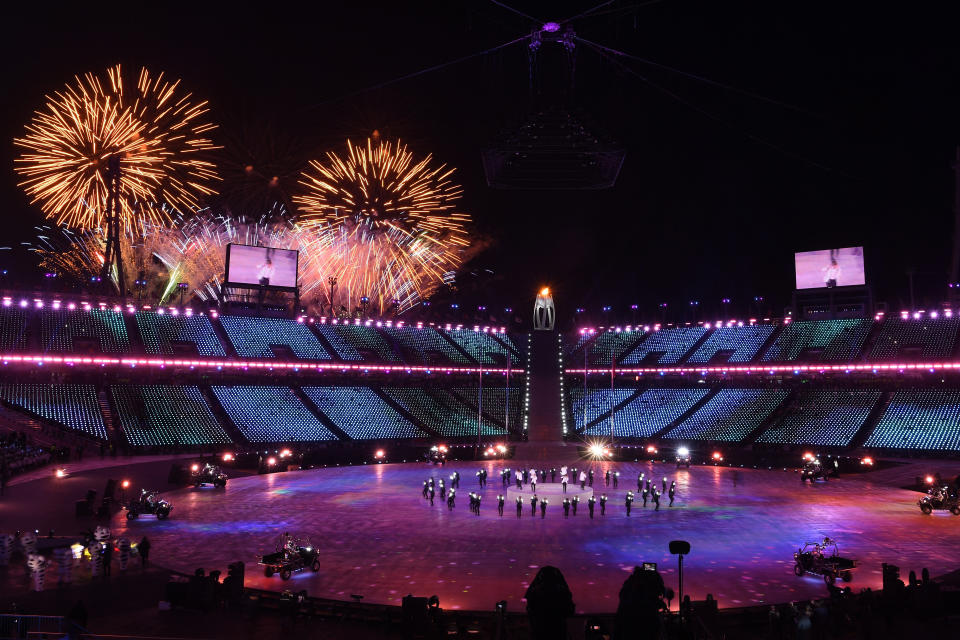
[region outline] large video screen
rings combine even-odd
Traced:
[[[236,244],[229,244],[227,248],[226,273],[226,281],[230,283],[277,287],[296,287],[297,279],[298,251]]]
[[[865,279],[863,247],[849,247],[843,248],[795,253],[796,289],[826,288],[865,285]]]

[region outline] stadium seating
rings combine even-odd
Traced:
[[[490,387],[484,386],[482,396],[482,404],[483,412],[499,423],[504,423],[506,415],[507,391],[502,387]],[[510,410],[509,427],[512,432],[522,432],[524,390],[518,387],[511,387],[509,393]],[[450,390],[472,408],[477,407],[478,399],[478,387],[470,388],[455,388]]]
[[[884,448],[945,451],[960,451],[960,390],[907,390],[896,392],[873,431],[864,446]]]
[[[683,357],[703,336],[708,331],[705,327],[684,327],[659,330],[649,334],[635,349],[622,359],[622,365],[651,364],[674,364],[679,362]]]
[[[100,439],[106,439],[107,435],[96,389],[93,385],[79,384],[23,384],[10,383],[0,385],[0,396],[4,401],[44,418],[60,424],[69,429],[77,430]]]
[[[687,363],[707,363],[722,352],[731,352],[728,357],[723,358],[723,362],[739,363],[751,361],[775,329],[773,325],[746,325],[744,326],[720,327],[716,328],[688,359]]]
[[[905,320],[892,318],[882,321],[869,358],[873,362],[913,356],[928,360],[951,357],[954,352],[960,318],[950,318]]]
[[[564,348],[565,353],[569,359],[575,360],[579,356],[579,361],[582,363],[583,354],[581,353],[576,356],[572,356],[577,352],[588,342],[590,342],[594,337],[594,335],[589,333],[579,333],[576,337],[575,341],[569,343],[565,343]]]
[[[571,408],[571,414],[574,420],[575,430],[579,431],[599,418],[608,415],[611,409],[629,398],[635,393],[637,389],[615,388],[611,396],[611,389],[590,389],[585,396],[583,387],[574,386],[570,388]],[[609,433],[609,425],[607,425],[607,433]]]
[[[10,353],[27,351],[29,346],[29,334],[27,328],[27,320],[25,312],[18,308],[0,308],[0,353]]]
[[[137,386],[131,385],[115,385],[110,388],[114,406],[125,436],[129,444],[136,447],[151,446],[193,446],[209,444],[226,444],[232,441],[219,423],[196,386],[150,385]]]
[[[835,361],[854,362],[861,358],[863,346],[872,325],[870,321],[865,319],[838,319],[834,320],[804,321],[792,322],[786,325],[762,358],[765,361],[780,362],[801,359],[807,361]],[[804,354],[811,350],[818,350],[814,355]]]
[[[123,353],[129,351],[129,340],[122,312],[100,309],[88,310],[49,310],[41,312],[41,344],[44,352],[67,353],[83,352],[77,341],[96,343],[99,347],[99,351],[105,353]]]
[[[508,359],[508,354],[513,363],[517,364],[515,356],[503,344],[487,333],[470,329],[462,329],[460,330],[440,330],[457,344],[475,361],[481,364],[488,365],[506,366]]]
[[[303,387],[302,390],[333,423],[351,438],[357,440],[409,438],[421,438],[429,436],[405,418],[368,387]]]
[[[420,328],[402,327],[385,327],[384,332],[397,342],[406,362],[413,364],[470,364],[469,360],[437,331],[429,327]]]
[[[478,417],[459,401],[453,402],[454,398],[447,391],[439,390],[440,396],[448,396],[449,403],[443,402],[423,389],[411,387],[393,387],[382,389],[390,398],[428,428],[444,437],[465,437],[476,436]],[[481,421],[481,435],[506,435],[506,430],[501,426],[491,424],[487,419]]]
[[[303,404],[289,387],[273,386],[215,386],[211,388],[227,414],[249,442],[276,443],[302,441],[321,441],[338,439]]]
[[[655,388],[645,390],[615,413],[613,417],[614,437],[637,438],[649,437],[670,425],[709,393],[709,388]],[[588,428],[585,435],[608,435],[610,431],[609,422],[605,421]]]
[[[866,420],[879,399],[882,392],[875,390],[813,390],[802,392],[791,405],[783,419],[768,428],[757,438],[757,442],[767,443],[809,444],[824,446],[847,446]]]
[[[174,354],[174,343],[191,343],[196,345],[197,353],[202,356],[226,356],[225,351],[216,334],[209,318],[205,315],[164,314],[140,311],[135,314],[136,320],[146,353],[151,354]]]
[[[297,358],[312,360],[330,360],[331,356],[323,347],[317,338],[305,324],[291,320],[279,318],[228,316],[220,315],[219,320],[239,356],[250,358],[276,358],[271,345],[288,347]]]
[[[777,389],[721,389],[681,423],[669,431],[664,437],[671,439],[684,439],[716,441],[739,442],[761,425],[764,421],[788,395],[788,391]]]
[[[641,330],[635,331],[605,331],[597,335],[593,343],[586,347],[590,366],[609,367],[612,360],[619,362],[623,355],[631,350],[644,335]],[[583,352],[576,357],[568,360],[568,366],[583,366]]]
[[[388,363],[399,362],[400,360],[392,347],[378,330],[373,327],[340,324],[332,326],[333,332],[342,337],[343,341],[352,347],[362,358],[367,354],[366,358],[379,362]],[[320,325],[326,336],[330,325]]]

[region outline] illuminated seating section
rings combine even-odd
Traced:
[[[399,344],[404,355],[408,356],[408,362],[412,360],[422,364],[471,364],[468,359],[448,341],[433,328],[386,327],[382,330]]]
[[[26,314],[22,310],[15,308],[0,308],[0,352],[7,353],[27,351],[29,345]]]
[[[506,418],[507,390],[502,387],[490,387],[484,386],[482,393],[482,408],[484,413],[492,418],[499,424],[504,424]],[[524,390],[518,387],[511,387],[509,391],[509,401],[510,407],[509,426],[511,432],[522,432]],[[470,388],[455,388],[450,390],[473,409],[477,409],[478,397],[478,387]]]
[[[202,356],[225,356],[225,351],[216,334],[210,320],[206,315],[162,314],[141,311],[134,314],[141,335],[146,354],[174,354],[173,343],[178,342],[192,343],[196,345],[198,354]]]
[[[612,360],[618,362],[624,354],[628,352],[643,336],[643,331],[604,331],[597,336],[593,343],[586,347],[588,359],[590,366],[610,366]],[[583,366],[583,355],[581,351],[578,358],[570,361],[568,366]]]
[[[351,438],[357,440],[409,438],[421,438],[429,436],[405,418],[368,387],[302,387],[303,391],[331,421]]]
[[[664,436],[669,439],[682,439],[739,442],[761,425],[764,421],[788,395],[788,391],[777,389],[721,389],[684,420]]]
[[[627,365],[640,364],[648,355],[663,352],[652,364],[675,364],[679,361],[708,330],[704,327],[684,327],[663,329],[651,333],[632,351],[622,359],[622,364]]]
[[[333,350],[339,359],[349,361],[363,361],[364,357],[349,343],[344,338],[341,333],[335,330],[340,326],[315,325]]]
[[[150,385],[117,385],[110,388],[114,406],[125,436],[131,446],[182,446],[231,443],[231,439],[221,426],[204,399],[198,387],[194,386]]]
[[[270,346],[288,346],[298,358],[313,360],[330,360],[331,356],[323,347],[317,338],[305,324],[291,320],[278,318],[227,316],[220,315],[219,320],[239,356],[250,358],[276,358]]]
[[[54,310],[42,312],[41,333],[41,345],[44,352],[67,353],[74,351],[76,339],[97,340],[102,353],[121,353],[129,351],[129,340],[122,313],[111,310],[92,309],[88,310]]]
[[[357,325],[331,325],[321,324],[316,326],[331,345],[341,359],[352,361],[367,361],[386,363],[399,362],[399,359],[390,345],[386,340],[375,328]]]
[[[864,343],[871,328],[871,322],[865,319],[839,319],[835,320],[805,321],[792,322],[784,326],[761,360],[778,362],[809,358],[800,356],[804,351],[812,349],[821,350],[813,359],[821,361],[843,361],[852,362],[860,359]]]
[[[639,438],[648,437],[667,427],[681,416],[709,393],[709,388],[655,388],[643,391],[640,395],[633,399],[616,412],[613,417],[614,437],[634,437]],[[602,422],[588,428],[585,433],[589,435],[609,435],[610,427],[608,422]]]
[[[251,442],[278,443],[284,442],[336,440],[335,436],[303,404],[289,387],[273,386],[213,386],[213,390],[225,411],[247,440]]]
[[[507,345],[509,349],[513,352],[514,359],[519,362],[525,361],[528,348],[528,334],[519,334],[515,336],[508,334],[500,333],[497,338],[502,342]]]
[[[459,437],[476,436],[478,416],[460,403],[448,392],[436,390],[440,397],[447,396],[450,402],[442,402],[421,388],[406,388],[393,387],[382,389],[389,397],[427,427],[445,437]],[[480,431],[482,435],[507,435],[504,427],[492,424],[484,418],[481,422]]]
[[[590,389],[585,396],[583,387],[571,387],[570,391],[571,403],[571,414],[574,419],[575,430],[579,431],[602,416],[608,415],[612,408],[623,402],[636,392],[636,389],[628,389],[622,388],[614,389],[611,396],[611,389]],[[607,433],[609,433],[609,425],[607,425]]]
[[[773,325],[746,325],[744,326],[722,327],[716,328],[688,359],[688,363],[707,363],[720,352],[733,351],[724,361],[734,363],[751,361],[775,329]]]
[[[811,444],[825,446],[847,446],[866,420],[882,394],[877,390],[813,390],[801,393],[788,410],[787,415],[776,424],[768,428],[757,438],[757,442],[767,443]]]
[[[889,360],[905,355],[903,350],[920,346],[922,358],[926,360],[948,358],[953,355],[960,318],[941,318],[937,319],[910,320],[888,319],[883,321],[869,357],[873,361]]]
[[[866,447],[905,449],[960,451],[960,390],[909,390],[895,392],[890,403],[865,443]]]
[[[463,349],[474,361],[486,365],[498,365],[505,366],[509,357],[513,363],[517,364],[516,358],[503,344],[487,333],[470,329],[463,329],[459,330],[441,330]]]
[[[94,385],[78,384],[1,384],[0,389],[0,396],[5,401],[46,419],[54,421],[70,429],[81,431],[97,438],[106,439],[107,435],[100,408],[98,395]]]

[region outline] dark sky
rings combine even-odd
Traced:
[[[940,9],[878,3],[691,2],[666,0],[629,10],[638,3],[619,0],[575,25],[579,36],[796,107],[787,108],[632,61],[630,67],[683,102],[581,47],[577,55],[577,91],[569,103],[591,115],[605,133],[627,147],[627,157],[615,188],[603,191],[503,191],[487,188],[479,153],[492,139],[535,107],[527,88],[527,55],[522,44],[369,92],[362,89],[529,34],[533,24],[487,1],[449,0],[445,2],[338,3],[230,5],[131,3],[114,9],[82,2],[60,11],[42,2],[19,8],[3,22],[4,96],[0,112],[4,172],[0,187],[5,246],[28,240],[41,217],[15,185],[12,141],[46,93],[80,73],[118,63],[167,71],[209,101],[222,138],[239,138],[263,149],[272,162],[293,164],[376,129],[456,167],[466,193],[462,203],[490,244],[460,278],[464,304],[529,306],[536,286],[552,284],[562,316],[576,306],[639,305],[641,317],[654,318],[662,300],[679,310],[695,297],[709,314],[726,295],[741,314],[755,295],[764,295],[778,316],[791,295],[793,251],[865,244],[869,279],[877,298],[898,309],[909,301],[907,272],[914,269],[918,302],[933,304],[945,293],[951,251],[954,150],[960,139],[960,51],[953,16]],[[561,19],[593,6],[588,2],[514,2],[512,6],[541,19]],[[2,252],[9,278],[28,278],[30,264],[18,252]]]

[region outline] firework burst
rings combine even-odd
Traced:
[[[381,312],[396,299],[404,310],[427,296],[459,267],[470,244],[467,228],[470,216],[454,211],[454,204],[462,194],[461,188],[450,180],[454,170],[443,165],[435,166],[430,155],[418,161],[404,144],[368,139],[364,146],[355,145],[348,141],[346,158],[329,151],[324,161],[312,161],[300,180],[304,192],[294,197],[302,212],[304,225],[319,229],[312,241],[314,251],[307,251],[308,260],[323,277],[337,277],[340,288],[345,288],[353,297],[364,296],[378,300]]]
[[[201,197],[212,194],[208,185],[217,178],[213,164],[204,158],[206,153],[216,148],[207,136],[215,126],[206,121],[207,102],[194,103],[191,94],[180,91],[179,82],[166,80],[162,74],[153,77],[145,67],[133,82],[116,66],[108,69],[105,78],[90,72],[47,98],[45,106],[34,114],[24,136],[13,141],[23,150],[14,167],[22,179],[20,185],[48,218],[75,229],[88,230],[105,226],[109,159],[120,157],[121,175],[119,213],[126,229],[138,232],[148,226],[169,223],[174,212],[194,209]]]

